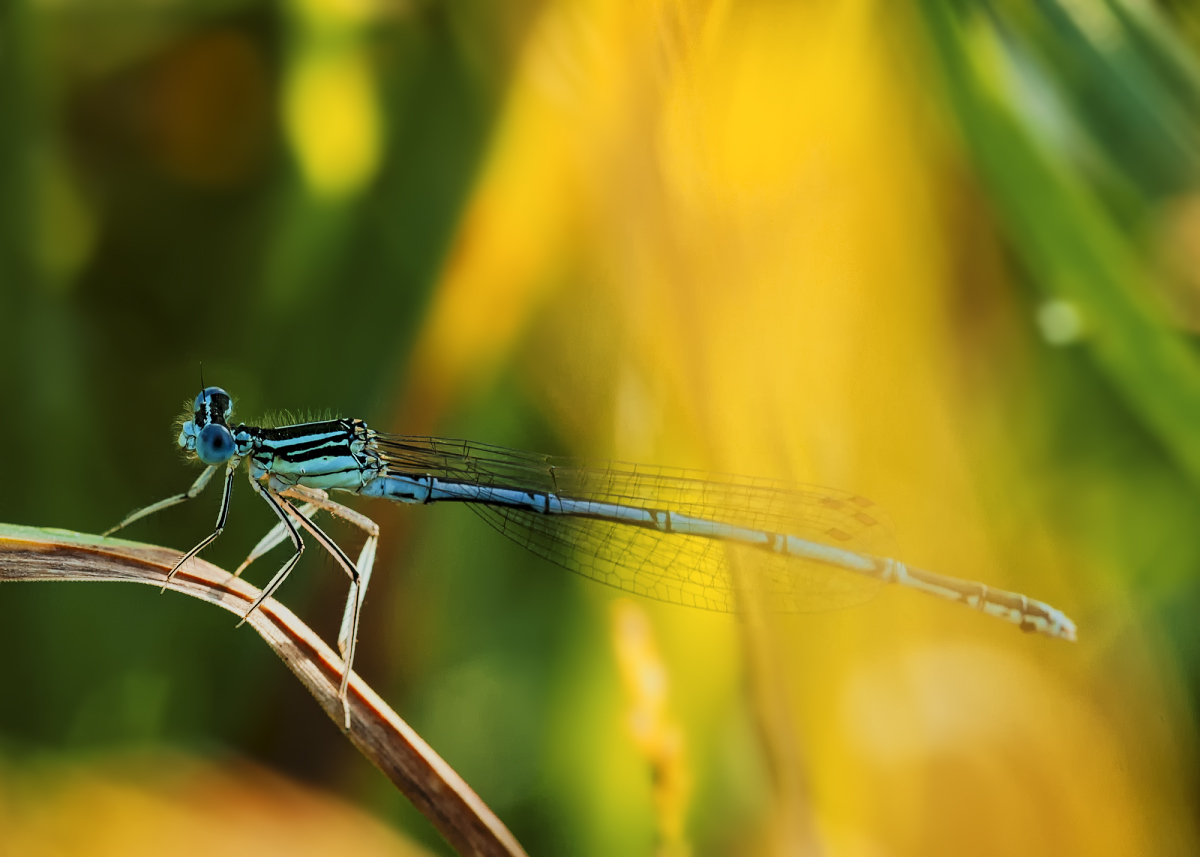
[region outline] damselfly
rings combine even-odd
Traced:
[[[280,519],[235,573],[288,538],[294,551],[246,612],[247,617],[282,584],[305,550],[300,527],[336,560],[352,581],[337,642],[345,661],[339,692],[348,729],[350,724],[346,690],[354,658],[361,610],[372,571],[379,530],[371,519],[328,498],[333,490],[413,504],[464,502],[503,535],[554,563],[611,586],[662,601],[717,611],[733,611],[738,597],[752,597],[769,609],[791,612],[842,606],[866,600],[881,584],[894,583],[954,601],[1047,636],[1075,640],[1076,626],[1061,611],[1026,596],[909,567],[894,558],[882,512],[862,497],[818,487],[684,470],[547,457],[475,442],[384,434],[355,419],[337,419],[271,428],[229,423],[233,405],[226,391],[212,386],[201,391],[184,417],[178,444],[207,467],[188,490],[130,514],[105,536],[145,516],[196,497],[223,465],[224,487],[215,529],[175,564],[167,579],[219,536],[226,524],[235,472],[244,460],[252,488]],[[321,509],[365,531],[365,543],[355,563],[312,519]],[[746,563],[730,561],[745,552]]]

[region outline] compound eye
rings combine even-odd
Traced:
[[[235,445],[232,434],[225,426],[215,423],[210,423],[201,430],[196,440],[196,452],[201,461],[210,465],[220,464],[231,458],[235,450]]]
[[[197,395],[193,405],[193,413],[203,413],[206,417],[211,416],[208,412],[210,406],[227,420],[232,412],[232,402],[227,392],[217,387],[209,387],[204,389]]]

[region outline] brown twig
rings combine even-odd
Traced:
[[[431,821],[456,850],[465,855],[525,855],[515,838],[471,789],[356,673],[349,682],[351,721],[348,738]],[[128,581],[161,586],[180,554],[170,549],[64,531],[0,525],[0,581]],[[337,695],[343,661],[287,608],[270,598],[247,621],[286,663],[340,728],[344,712]],[[167,585],[170,589],[214,603],[241,617],[259,593],[253,586],[200,559],[188,562]]]

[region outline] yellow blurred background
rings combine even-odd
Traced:
[[[24,459],[4,478],[3,521],[94,530],[188,483],[165,431],[198,372],[238,396],[239,419],[274,408],[333,408],[389,431],[459,436],[545,451],[767,476],[857,492],[889,509],[903,561],[1044,599],[1077,620],[1079,643],[1043,639],[938,600],[890,589],[860,608],[790,616],[713,614],[642,601],[609,619],[612,592],[523,554],[468,515],[361,505],[384,529],[359,671],[465,776],[533,854],[1187,854],[1197,850],[1195,705],[1200,683],[1197,619],[1200,368],[1189,318],[1200,75],[1193,14],[1170,4],[923,2],[525,2],[502,8],[356,0],[96,8],[66,0],[10,8],[5,133],[4,447]],[[448,849],[249,637],[196,607],[122,591],[76,594],[7,586],[0,593],[8,665],[0,717],[0,854],[164,853],[162,841],[203,842],[219,824],[238,845],[206,844],[194,853],[415,853],[387,825],[438,854]],[[329,634],[338,604],[329,563],[315,562],[280,595]],[[148,526],[132,536],[185,548],[209,526],[209,506]],[[244,490],[214,561],[236,560],[258,537]],[[665,720],[639,733],[639,709]]]

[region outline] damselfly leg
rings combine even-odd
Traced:
[[[283,522],[274,526],[259,542],[233,573],[233,577],[240,577],[243,573],[253,562],[273,549],[284,541],[288,537]],[[316,506],[310,503],[306,503],[299,507],[299,513],[310,520],[319,510]]]
[[[287,509],[288,503],[273,492],[263,487],[256,481],[251,479],[251,484],[256,493],[264,500],[280,520],[292,542],[294,553],[281,567],[262,590],[243,616],[242,621],[238,623],[239,628],[259,606],[279,588],[298,562],[305,549],[304,541],[290,517]]]
[[[338,638],[339,651],[345,655],[351,631],[351,618],[356,598],[365,598],[365,592],[370,579],[377,547],[379,527],[373,520],[352,509],[329,499],[327,493],[318,489],[309,489],[302,486],[292,486],[279,492],[280,496],[298,500],[308,500],[297,510],[303,517],[311,521],[318,510],[323,510],[361,529],[367,536],[356,563],[360,581],[352,583]],[[284,541],[288,537],[281,522],[264,536],[234,573],[238,577],[254,561]]]
[[[336,542],[311,520],[303,515],[291,501],[269,487],[264,489],[255,482],[255,488],[278,512],[284,512],[309,532],[343,569],[351,579],[351,587],[338,642],[343,654],[344,666],[338,694],[343,706],[345,729],[351,727],[347,690],[356,648],[362,601],[365,595],[365,583],[356,567]],[[302,548],[301,541],[301,549],[264,589],[246,613],[246,618],[278,588],[299,558]],[[367,561],[368,567],[373,564],[378,527],[369,521],[372,531],[359,559]],[[358,516],[351,510],[339,507],[341,516],[347,513]],[[329,501],[310,498],[315,503],[322,502],[338,507]],[[294,531],[286,517],[280,517],[284,521]]]
[[[201,474],[188,490],[132,512],[118,524],[103,533],[101,537],[106,537],[120,530],[126,526],[142,518],[195,498],[206,488],[217,469],[217,465],[209,465]]]
[[[166,590],[166,585],[186,562],[198,554],[221,535],[226,523],[231,499],[233,480],[238,462],[233,462],[227,467],[223,490],[221,503],[214,532],[205,538],[179,560],[167,575],[162,591]]]
[[[303,514],[306,507],[312,506],[322,509],[362,530],[367,536],[356,563],[359,579],[352,579],[338,638],[339,651],[345,656],[352,640],[356,640],[358,627],[357,615],[365,598],[373,567],[379,535],[379,527],[373,520],[350,508],[330,500],[325,492],[318,489],[309,489],[302,486],[293,486],[280,492],[283,496],[309,501],[299,511]],[[310,520],[313,515],[306,515]]]

